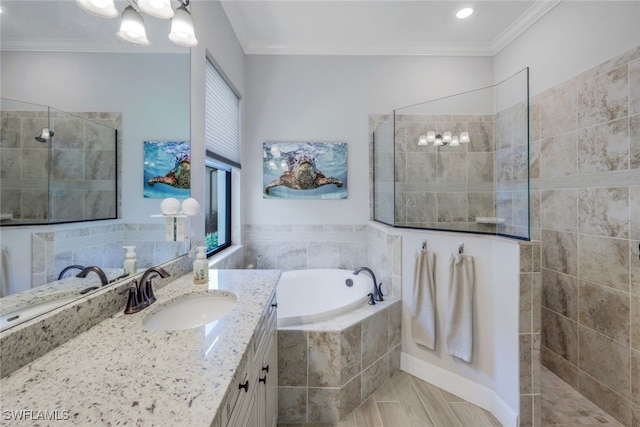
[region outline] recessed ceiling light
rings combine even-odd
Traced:
[[[473,12],[473,8],[468,7],[466,8],[461,9],[456,13],[456,17],[460,19],[463,19],[469,17]]]

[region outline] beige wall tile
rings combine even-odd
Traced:
[[[567,133],[577,129],[577,93],[575,88],[570,88],[565,91],[560,92],[540,102],[541,138],[547,138]]]
[[[578,173],[585,174],[604,171],[621,170],[628,169],[629,153],[629,137],[628,118],[624,115],[623,118],[594,126],[578,130]]]
[[[578,133],[574,131],[563,135],[546,138],[541,141],[540,158],[540,178],[546,178],[574,175],[578,173],[577,151]]]
[[[629,187],[629,205],[630,227],[630,238],[636,240],[640,240],[640,185],[638,186],[633,186]],[[639,139],[640,141],[640,134]]]
[[[636,169],[640,168],[640,113],[635,115],[629,118],[630,152],[629,154],[630,158],[630,169]]]
[[[542,340],[541,345],[551,350],[571,363],[577,366],[578,360],[578,323],[547,309],[543,307],[542,312],[542,331],[541,336]]]
[[[578,391],[624,425],[630,425],[631,405],[630,401],[612,390],[605,385],[586,373],[579,371],[579,384]]]
[[[307,388],[284,387],[278,386],[278,423],[303,423],[307,421]]]
[[[341,337],[339,332],[321,332],[309,331],[308,336],[308,387],[340,387],[342,384],[340,375],[341,371]]]
[[[581,233],[612,237],[629,238],[629,226],[630,222],[629,213],[629,187],[612,187],[610,188],[589,188],[579,190],[578,197],[578,216],[579,232]]]
[[[584,235],[582,233],[579,237],[579,264],[580,268],[579,277],[600,285],[607,286],[629,293],[629,253],[627,240]]]
[[[307,350],[308,346],[306,333],[302,331],[296,331],[278,330],[278,380],[279,386],[296,386],[307,387]]]
[[[629,347],[599,333],[583,326],[579,326],[579,368],[615,392],[627,398],[630,398],[630,356]]]
[[[625,65],[578,85],[577,89],[578,123],[579,127],[586,127],[613,120],[624,117],[628,115],[628,102],[629,98],[628,85],[628,67],[625,63]]]
[[[383,310],[365,319],[362,323],[362,368],[365,369],[385,354],[388,350],[388,310]]]
[[[640,351],[632,350],[631,353],[631,399],[632,403],[636,405],[640,405]]]
[[[543,269],[542,274],[542,306],[575,321],[578,321],[578,281],[577,277],[560,273],[547,269]]]
[[[580,324],[606,335],[622,343],[630,345],[630,310],[629,293],[617,291],[611,288],[605,287],[582,280],[580,281],[579,302],[579,320]]]
[[[630,295],[630,309],[631,313],[630,318],[631,325],[630,334],[631,347],[636,350],[640,350],[640,295]]]
[[[540,223],[541,228],[551,230],[576,232],[578,228],[578,191],[574,189],[569,189],[565,190],[542,190],[541,195],[540,207],[541,213]]]
[[[542,234],[541,250],[542,268],[550,269],[570,275],[577,276],[578,272],[578,239],[576,233],[550,231],[543,229]]]
[[[357,323],[341,332],[340,369],[340,385],[344,384],[349,380],[361,372],[361,347],[362,349],[361,338],[362,334],[361,327],[361,323]]]
[[[636,59],[628,64],[629,82],[629,114],[631,115],[636,114],[640,114],[640,59]]]
[[[561,378],[564,382],[577,389],[578,387],[578,369],[576,365],[572,364],[562,357],[547,347],[541,347],[541,360],[543,365],[556,375]]]

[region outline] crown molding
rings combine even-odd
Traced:
[[[538,0],[521,16],[507,28],[498,35],[491,43],[457,44],[446,44],[438,43],[430,44],[418,43],[414,44],[380,45],[356,44],[348,45],[335,43],[331,44],[319,44],[273,43],[265,41],[251,40],[250,33],[236,6],[236,1],[229,0],[220,2],[245,54],[250,55],[341,55],[364,56],[368,55],[393,56],[493,56],[505,47],[563,0]]]
[[[340,56],[344,55],[355,56],[488,56],[492,55],[492,47],[487,44],[415,44],[411,45],[405,44],[392,45],[338,44],[277,44],[265,42],[249,42],[244,49],[246,55],[330,55]]]
[[[153,44],[140,49],[139,47],[123,43],[118,41],[116,45],[108,45],[100,44],[89,41],[80,41],[76,39],[61,40],[43,39],[32,39],[28,40],[20,39],[3,39],[0,51],[7,52],[17,51],[22,52],[56,52],[79,53],[120,53],[153,54],[185,54],[189,52],[188,48],[178,46],[154,47]]]
[[[545,0],[543,1],[537,1],[522,15],[494,39],[491,45],[491,54],[492,56],[496,54],[501,50],[508,45],[527,29],[560,3],[563,0]]]

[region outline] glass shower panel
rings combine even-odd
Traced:
[[[494,98],[492,88],[484,88],[395,110],[396,126],[396,224],[404,227],[496,233],[496,225],[492,220],[495,216],[493,124]]]
[[[521,239],[529,239],[530,208],[529,203],[529,141],[528,68],[498,84],[397,109],[374,129],[374,220],[399,227],[442,230],[501,235]]]
[[[112,218],[116,218],[116,133],[113,128],[101,123],[99,117],[89,119],[84,117],[51,108],[50,121],[55,133],[51,147],[52,161],[51,165],[50,202],[51,220],[55,222],[79,221]]]
[[[394,225],[394,184],[394,114],[392,113],[379,123],[373,134],[373,145],[374,167],[373,174],[374,208],[374,214],[373,216],[375,220],[389,225]]]
[[[496,86],[495,142],[496,160],[496,216],[502,221],[501,234],[526,239],[530,238],[530,204],[529,117],[528,68],[520,72]]]
[[[117,157],[118,135],[116,130],[121,124],[120,114],[91,112],[67,113],[47,106],[6,99],[0,99],[0,126],[0,225],[7,226],[57,223],[117,218]]]
[[[0,99],[0,160],[0,224],[27,223],[38,223],[45,222],[49,216],[49,151],[48,140],[42,137],[43,129],[50,129],[49,116],[49,108],[45,106],[4,99]]]

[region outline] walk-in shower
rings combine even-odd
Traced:
[[[397,109],[381,121],[373,122],[373,217],[375,221],[398,227],[446,230],[500,235],[528,240],[530,236],[529,216],[529,128],[528,67],[498,84]]]
[[[87,112],[67,113],[48,106],[2,98],[0,102],[0,159],[0,226],[30,225],[117,218],[117,154],[118,130],[121,126],[121,113]]]

